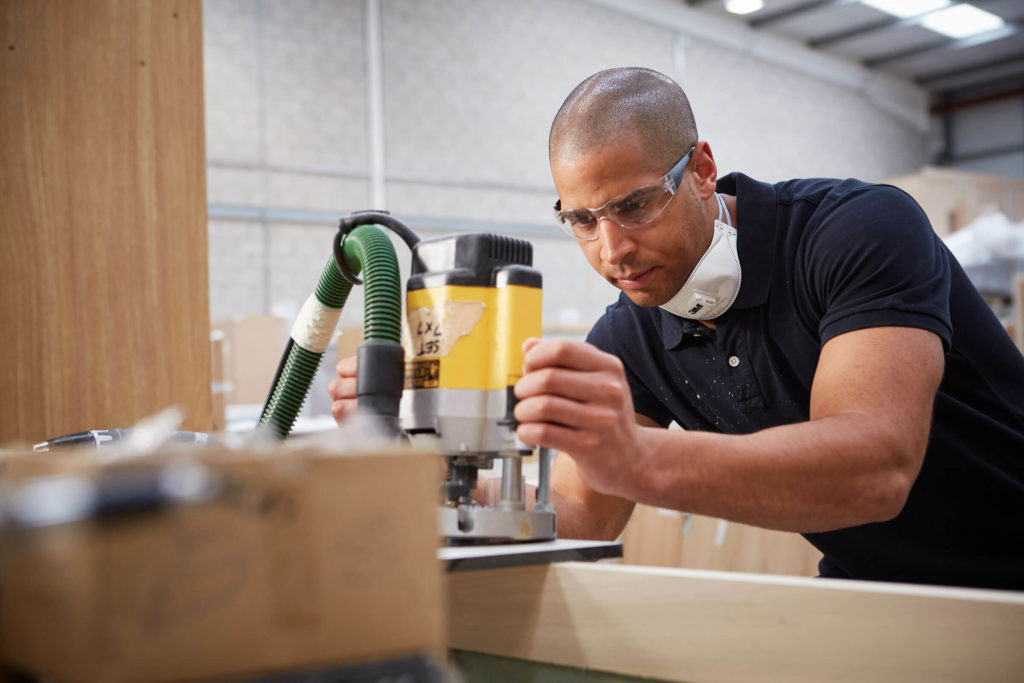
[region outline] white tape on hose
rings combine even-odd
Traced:
[[[309,296],[300,310],[291,332],[291,338],[301,347],[311,352],[322,353],[326,351],[335,333],[341,310],[326,306],[319,302],[314,294]]]

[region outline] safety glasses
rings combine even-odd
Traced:
[[[676,165],[657,182],[643,186],[610,199],[598,208],[579,208],[565,211],[561,210],[561,199],[556,201],[553,208],[555,215],[562,227],[570,236],[583,241],[591,241],[597,238],[600,220],[607,218],[626,230],[641,227],[653,221],[668,205],[680,184],[684,170],[690,160],[695,149],[694,145],[679,161]]]

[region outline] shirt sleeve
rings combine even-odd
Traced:
[[[902,326],[926,329],[937,334],[948,352],[952,333],[949,310],[950,275],[950,255],[932,229],[925,215],[915,201],[899,189],[888,186],[867,186],[855,190],[834,200],[819,223],[809,233],[802,261],[811,298],[820,315],[818,330],[822,345],[835,336],[858,329],[885,326]]]
[[[647,388],[635,369],[632,356],[625,347],[641,348],[642,344],[631,344],[626,340],[635,336],[636,327],[623,327],[627,324],[624,318],[629,314],[619,303],[607,307],[605,314],[594,324],[585,341],[604,351],[619,357],[623,364],[627,381],[630,387],[635,412],[653,420],[662,427],[667,427],[673,421],[673,417],[665,407]]]

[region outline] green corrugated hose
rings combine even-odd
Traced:
[[[365,294],[364,301],[364,338],[368,341],[389,341],[400,345],[401,307],[400,275],[395,252],[390,240],[381,230],[371,225],[361,225],[347,234],[343,247],[345,265],[354,275],[364,271]],[[290,339],[287,345],[258,424],[258,429],[269,429],[281,439],[289,434],[304,403],[324,353],[305,349],[294,339]],[[314,296],[324,306],[337,310],[338,315],[329,321],[332,332],[352,286],[342,275],[332,255],[323,269]]]

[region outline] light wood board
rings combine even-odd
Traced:
[[[182,428],[208,431],[212,422],[207,255],[202,35],[202,8],[200,0],[4,1],[0,3],[0,93],[0,224],[3,230],[0,271],[0,369],[5,388],[0,403],[0,443],[16,440],[32,442],[78,430],[126,427],[172,404],[182,407],[187,417]]]
[[[761,528],[698,515],[685,515],[680,512],[637,504],[622,537],[624,549],[623,564],[809,576],[816,576],[821,553],[798,534]]]
[[[448,577],[450,614],[450,648],[672,681],[714,682],[873,681],[1010,681],[1024,678],[1024,593],[644,567],[563,563],[553,565],[452,573]]]

